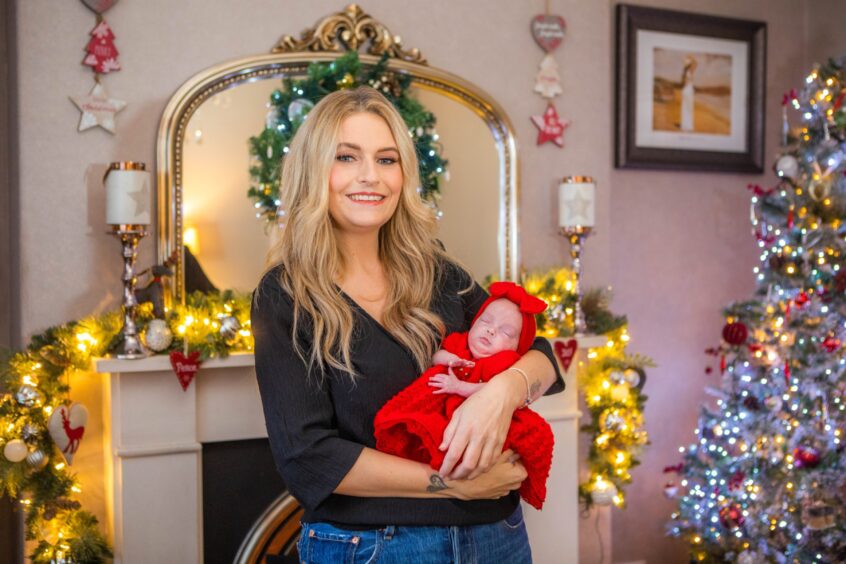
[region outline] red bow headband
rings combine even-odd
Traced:
[[[489,288],[490,296],[481,306],[473,321],[474,323],[490,303],[499,299],[506,299],[517,305],[522,315],[522,327],[518,343],[517,352],[521,355],[528,351],[534,341],[536,330],[535,314],[543,312],[547,307],[546,302],[528,293],[520,286],[512,282],[495,282]]]

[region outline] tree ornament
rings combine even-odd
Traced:
[[[812,469],[819,465],[821,458],[819,451],[815,448],[810,446],[800,446],[795,448],[793,452],[794,462],[794,466],[798,468],[805,468]]]
[[[541,145],[549,141],[551,141],[559,147],[564,147],[563,132],[571,123],[569,120],[561,120],[554,105],[550,102],[547,107],[546,111],[541,116],[532,116],[531,120],[539,130],[536,144]]]
[[[195,377],[202,362],[199,358],[201,352],[197,350],[192,352],[186,356],[181,351],[174,351],[169,354],[171,365],[183,390],[186,391]]]
[[[292,101],[287,108],[287,115],[289,120],[293,122],[296,121],[302,121],[313,108],[315,104],[310,100],[303,98],[299,98]]]
[[[87,54],[83,61],[84,65],[90,66],[95,73],[102,74],[120,70],[121,66],[117,59],[119,53],[114,44],[114,34],[105,20],[100,20],[95,27],[90,33],[92,37],[85,49]]]
[[[605,506],[610,505],[618,494],[618,491],[616,487],[612,482],[606,480],[598,479],[593,482],[593,483],[590,489],[591,500],[598,506]]]
[[[173,340],[173,334],[166,321],[159,319],[153,319],[148,324],[144,334],[144,340],[147,347],[156,352],[161,352],[167,349],[171,344]]]
[[[829,197],[830,193],[831,193],[832,181],[831,177],[827,176],[815,176],[810,182],[808,188],[808,193],[812,200],[819,202]]]
[[[554,341],[554,350],[556,357],[566,373],[568,371],[578,349],[578,343],[576,339],[573,338],[566,341],[558,340]]]
[[[744,344],[748,337],[748,327],[743,323],[738,321],[726,324],[723,329],[722,334],[723,338],[729,345],[738,346]]]
[[[25,384],[19,388],[15,394],[15,399],[18,404],[28,408],[35,406],[40,405],[43,400],[43,397],[39,391],[33,386]]]
[[[814,149],[812,166],[817,173],[822,177],[826,177],[839,168],[844,159],[844,155],[843,148],[839,141],[832,139],[825,139]]]
[[[797,296],[794,300],[795,305],[801,308],[802,307],[807,304],[811,300],[806,292],[802,291]]]
[[[833,506],[821,500],[817,500],[803,505],[802,516],[802,520],[806,527],[811,530],[816,531],[828,529],[835,526],[836,520],[836,511]]]
[[[551,99],[562,93],[559,74],[558,73],[558,66],[554,58],[551,54],[547,54],[542,60],[540,64],[540,69],[536,77],[536,82],[534,91],[540,94],[543,98]]]
[[[612,387],[610,394],[612,400],[616,402],[624,402],[629,399],[630,391],[630,387],[626,384],[619,384]]]
[[[566,22],[563,17],[556,15],[546,14],[537,15],[532,19],[531,26],[532,35],[537,44],[549,54],[559,47],[565,35],[566,26]]]
[[[798,177],[799,171],[799,162],[793,155],[787,154],[779,158],[775,165],[775,171],[778,176],[794,180]]]
[[[719,520],[724,527],[728,529],[734,529],[740,526],[745,522],[745,518],[739,505],[731,503],[719,509]]]
[[[623,384],[626,380],[625,374],[621,371],[614,370],[609,373],[609,379],[612,384]]]
[[[6,459],[14,463],[20,462],[26,458],[28,454],[28,448],[22,439],[12,439],[5,444],[3,452]]]
[[[47,455],[41,450],[35,450],[26,455],[26,461],[28,465],[32,467],[36,470],[40,470],[46,466],[49,460]]]
[[[69,466],[72,465],[72,461],[83,437],[88,417],[88,410],[83,404],[74,403],[69,406],[61,405],[55,408],[48,421],[48,432]]]
[[[664,489],[664,494],[666,498],[671,499],[675,498],[677,496],[679,488],[674,482],[670,481],[665,484]]]
[[[351,73],[346,73],[343,77],[337,84],[338,88],[343,89],[347,89],[352,88],[355,84],[355,79]]]
[[[87,97],[71,97],[72,101],[82,113],[77,131],[84,131],[90,128],[99,127],[111,133],[115,132],[115,114],[126,107],[126,101],[110,98],[102,85],[98,81]]]
[[[841,347],[841,343],[839,339],[833,337],[833,336],[829,335],[823,340],[822,345],[827,352],[832,353],[839,349]]]
[[[621,430],[625,425],[625,419],[619,410],[614,408],[606,410],[599,418],[600,428],[603,432],[611,431],[616,432]]]
[[[625,369],[624,374],[625,381],[631,388],[642,388],[643,382],[643,377],[639,371],[635,369]]]
[[[22,428],[21,436],[24,441],[28,443],[32,443],[37,441],[41,434],[40,428],[28,423]]]
[[[233,316],[229,315],[220,318],[220,327],[219,331],[225,342],[229,343],[233,342],[238,338],[241,325],[237,318]]]
[[[777,412],[781,410],[783,405],[783,402],[780,396],[776,395],[772,395],[765,398],[764,401],[765,406],[771,411]]]

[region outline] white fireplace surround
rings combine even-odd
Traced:
[[[182,390],[170,366],[168,357],[161,355],[139,360],[98,359],[95,363],[96,374],[77,376],[72,384],[76,401],[87,403],[91,416],[74,468],[84,489],[82,503],[101,518],[114,545],[115,563],[203,562],[202,517],[202,443],[267,437],[251,354],[234,354],[227,358],[205,362],[187,391]],[[576,395],[575,366],[570,366],[565,393],[543,398],[532,406],[551,423],[556,441],[545,509],[541,513],[523,504],[536,563],[578,562],[577,444],[579,417]],[[580,356],[585,348],[604,345],[602,336],[580,339]]]

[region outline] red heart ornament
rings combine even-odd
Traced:
[[[563,17],[555,15],[545,14],[547,15],[538,15],[533,18],[531,24],[531,29],[533,37],[539,46],[548,53],[554,51],[561,43],[565,35],[566,23]]]
[[[169,356],[171,365],[184,391],[187,391],[199,368],[202,361],[198,360],[201,351],[194,351],[186,356],[179,351],[172,351]]]
[[[61,405],[55,408],[48,421],[48,430],[51,437],[69,466],[70,465],[83,437],[88,417],[88,412],[84,405],[77,403],[70,405]]]
[[[566,372],[569,368],[575,356],[578,346],[576,339],[571,339],[568,341],[555,340],[554,349],[556,356]]]

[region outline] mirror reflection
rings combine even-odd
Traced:
[[[252,290],[263,268],[264,256],[278,228],[257,217],[256,210],[246,193],[250,185],[248,139],[261,131],[267,123],[270,94],[282,84],[277,78],[240,83],[209,98],[192,115],[185,130],[183,149],[183,240],[212,284],[219,289]],[[487,124],[467,106],[439,92],[415,86],[412,94],[438,119],[436,127],[443,155],[449,162],[448,173],[442,180],[440,207],[439,236],[449,251],[462,261],[477,279],[500,272],[500,168],[497,144]],[[190,259],[186,259],[186,283],[191,279]]]

